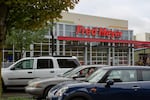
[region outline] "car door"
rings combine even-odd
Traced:
[[[141,78],[142,78],[139,82],[141,85],[142,90],[139,96],[139,98],[142,98],[139,100],[148,100],[146,99],[150,98],[150,70],[146,69],[147,70],[143,70],[139,71],[141,72]]]
[[[38,58],[36,61],[37,67],[34,71],[35,77],[38,78],[50,77],[54,77],[56,73],[54,67],[53,60],[52,59]]]
[[[24,60],[23,60],[15,64],[10,70],[7,74],[8,82],[7,80],[7,85],[26,85],[28,81],[34,78],[33,69],[34,59],[26,59]]]
[[[106,85],[106,83],[102,83],[104,87],[101,89],[102,88],[98,88],[98,92],[96,96],[98,96],[95,98],[103,98],[100,100],[111,100],[109,99],[114,100],[138,100],[137,97],[139,94],[141,90],[140,87],[141,87],[139,83],[137,81],[137,71],[135,70],[113,70],[108,73],[107,74],[104,80],[105,80],[104,82],[108,81],[109,80],[114,80],[114,84],[112,85]],[[129,72],[128,75],[123,74],[125,72]],[[123,79],[122,75],[121,75],[122,73],[126,79]]]

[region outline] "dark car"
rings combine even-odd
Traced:
[[[89,77],[87,78],[86,82],[78,81],[74,81],[64,82],[59,84],[51,89],[48,94],[47,99],[48,100],[148,100],[150,97],[150,67],[138,66],[120,66],[122,67],[117,66],[113,66],[111,67],[104,67],[100,69],[99,69],[95,72]]]
[[[42,78],[34,79],[28,82],[28,84],[25,88],[26,93],[28,93],[32,95],[33,95],[33,97],[40,100],[44,98],[46,98],[47,94],[50,89],[51,88],[57,84],[61,82],[73,80],[75,79],[76,80],[85,80],[87,76],[88,77],[91,74],[96,70],[99,68],[107,66],[108,65],[84,65],[77,67],[68,71],[60,76],[48,78]]]

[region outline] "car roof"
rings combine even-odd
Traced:
[[[96,64],[97,65],[92,64],[94,65],[84,65],[78,66],[84,68],[97,67],[101,68],[102,67],[108,67],[110,65],[102,65],[98,64],[100,65]]]
[[[116,69],[130,69],[128,70],[133,69],[150,69],[150,67],[148,66],[111,66],[107,67],[103,67],[102,69],[109,69],[107,70]]]
[[[35,57],[36,56],[32,57],[26,57],[21,59],[27,59],[40,58],[72,58],[77,59],[77,57],[75,56],[39,56]]]

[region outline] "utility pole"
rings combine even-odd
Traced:
[[[55,45],[54,44],[54,40],[53,27],[53,22],[52,25],[50,29],[50,33],[52,38],[52,57],[54,55],[54,51]]]
[[[52,43],[51,49],[52,47],[51,51],[52,50],[51,52],[53,53],[51,53],[53,57],[54,55],[55,46],[54,43],[55,43],[54,40],[54,36],[53,31],[54,21],[52,19],[50,22],[50,34],[52,38],[51,37]],[[50,41],[49,40],[49,42],[50,42]]]

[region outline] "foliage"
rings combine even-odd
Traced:
[[[0,0],[0,55],[2,52],[2,47],[4,39],[5,41],[6,32],[11,33],[12,28],[16,29],[17,30],[22,30],[23,33],[25,29],[26,30],[36,30],[44,27],[49,19],[51,22],[60,18],[61,18],[61,12],[64,11],[68,11],[69,9],[73,9],[75,5],[76,4],[80,1],[78,0]],[[1,64],[0,65],[0,76],[1,74]],[[1,80],[0,82],[0,91],[1,89]],[[0,63],[1,63],[1,59],[0,58]],[[1,54],[0,57],[1,58],[2,58]],[[1,97],[1,92],[0,95]]]
[[[8,7],[8,11],[7,16],[6,23],[8,27],[8,28],[15,27],[17,29],[34,29],[41,28],[45,25],[46,25],[47,20],[55,19],[56,20],[60,18],[61,18],[61,12],[64,11],[68,11],[69,7],[71,9],[73,9],[76,3],[78,3],[78,0],[1,0],[0,3],[6,5]]]
[[[48,28],[44,28],[40,30],[33,31],[29,30],[22,30],[11,28],[13,29],[11,29],[9,34],[7,34],[6,39],[6,44],[8,47],[11,46],[11,48],[14,44],[15,50],[20,50],[20,55],[22,58],[23,54],[23,50],[29,50],[30,44],[31,44],[35,42],[42,42],[44,39],[45,34],[48,33]]]

